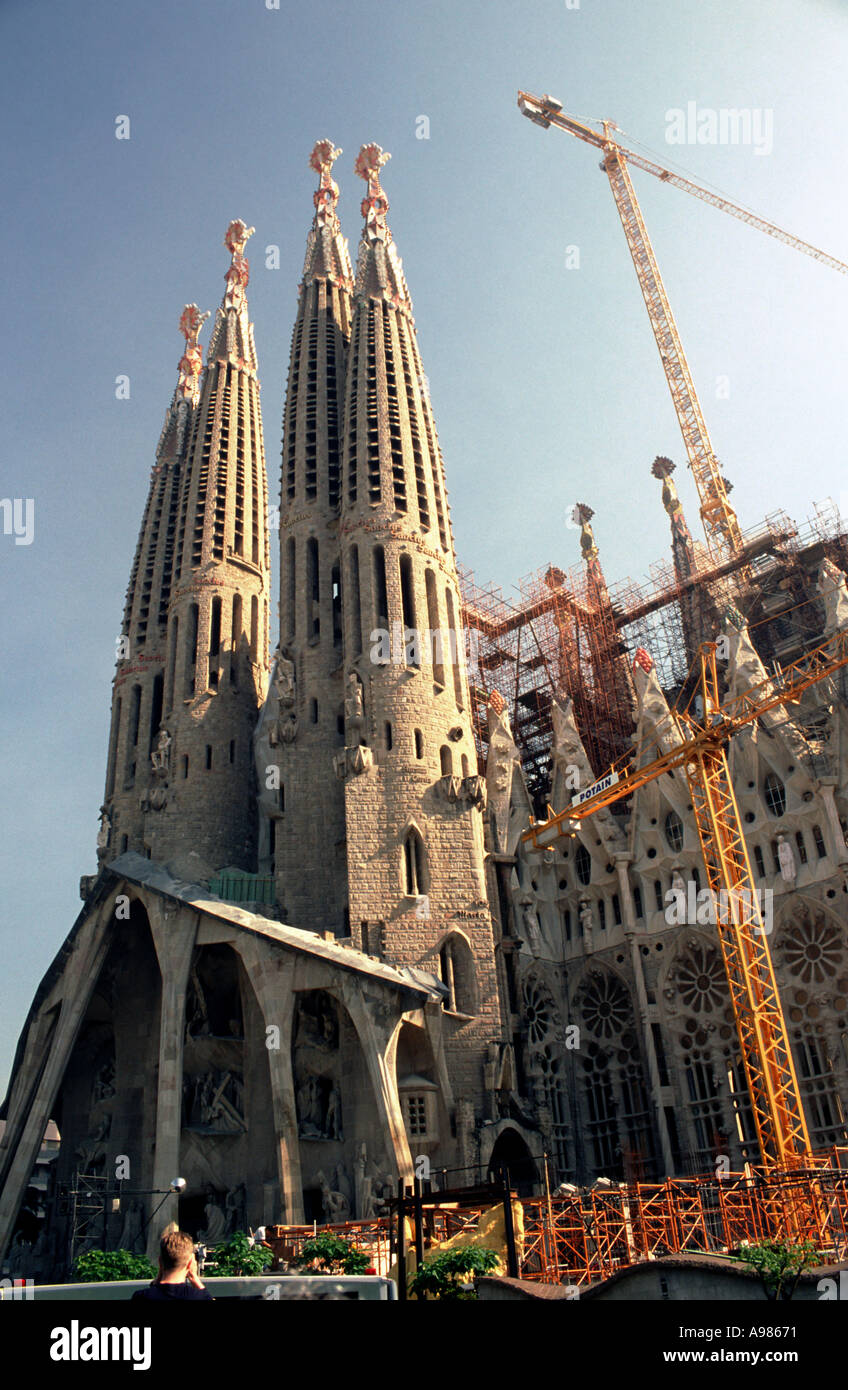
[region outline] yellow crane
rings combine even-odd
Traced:
[[[519,90],[517,104],[524,115],[545,129],[553,125],[598,148],[603,154],[602,166],[610,183],[650,319],[700,499],[700,513],[708,547],[717,558],[730,558],[743,547],[738,519],[728,499],[729,484],[723,476],[712,444],[683,347],[628,169],[630,163],[757,228],[842,273],[848,273],[848,266],[746,209],[625,147],[612,133],[618,129],[613,121],[602,121],[602,132],[562,112],[562,104],[548,94],[540,97]]]
[[[684,706],[670,713],[680,742],[655,759],[622,775],[616,768],[581,793],[579,803],[532,824],[521,838],[536,848],[547,848],[561,836],[573,836],[583,820],[666,773],[682,767],[690,792],[737,1029],[742,1059],[763,1162],[777,1168],[795,1168],[810,1158],[810,1142],[768,943],[725,752],[732,735],[777,707],[798,701],[805,690],[848,664],[848,629],[835,634],[782,671],[721,704],[714,641],[699,647],[699,682]],[[644,663],[651,660],[641,649],[636,658]]]

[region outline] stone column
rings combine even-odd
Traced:
[[[179,1177],[180,1145],[182,1118],[183,1061],[185,1028],[185,999],[199,917],[194,909],[152,896],[145,902],[161,974],[161,1013],[153,1187],[160,1192],[167,1190],[173,1179]],[[148,1229],[147,1255],[155,1264],[162,1229],[170,1222],[178,1220],[178,1194],[173,1193],[157,1211],[154,1196],[151,1210],[156,1210],[156,1217]]]
[[[395,1054],[400,1025],[393,1010],[388,1010],[390,1017],[386,1023],[375,1021],[358,988],[346,982],[342,989],[342,999],[355,1028],[367,1067],[374,1094],[377,1114],[388,1152],[393,1155],[399,1178],[410,1185],[413,1180],[413,1165],[404,1125],[396,1081]]]
[[[834,840],[836,861],[841,864],[848,864],[848,852],[835,801],[835,779],[821,779],[816,784],[823,801],[828,822]]]
[[[638,931],[628,869],[633,857],[628,853],[616,853],[614,856],[624,917],[624,934],[629,948],[636,992],[638,1014],[645,1055],[648,1064],[652,1094],[655,1098],[656,1122],[664,1169],[667,1174],[673,1173],[673,1158],[664,1109],[661,1099],[661,1088],[658,1065],[649,1015],[649,1010],[641,956],[637,939]]]
[[[9,1113],[8,1128],[10,1134],[19,1127],[21,1131],[0,1196],[0,1256],[6,1251],[24,1192],[28,1183],[75,1040],[108,950],[113,922],[114,904],[114,899],[102,908],[96,919],[85,923],[75,940],[60,983],[55,992],[61,995],[61,1011],[55,1033],[43,1060],[43,1070],[25,1116]],[[35,1071],[42,1063],[41,1058],[29,1061]],[[21,1096],[21,1107],[28,1102]]]
[[[269,1066],[275,1137],[275,1152],[280,1190],[283,1202],[285,1224],[302,1224],[304,1220],[301,1167],[291,1047],[294,1006],[293,975],[297,963],[293,954],[274,951],[268,944],[241,934],[232,944],[241,959],[261,1010],[266,1030],[272,1026],[280,1032],[265,1038]],[[268,1046],[269,1041],[277,1042],[279,1046]]]

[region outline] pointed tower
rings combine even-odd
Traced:
[[[256,822],[252,735],[267,684],[270,575],[267,524],[267,488],[255,349],[246,298],[249,269],[243,250],[252,231],[239,219],[230,224],[224,242],[231,255],[223,300],[215,319],[180,483],[174,542],[174,571],[169,610],[161,727],[152,759],[154,790],[139,803],[144,819],[144,852],[186,878],[204,880],[223,867],[256,870]]]
[[[113,687],[111,728],[105,794],[98,844],[98,859],[102,861],[128,849],[145,853],[143,805],[158,789],[151,757],[156,749],[162,717],[167,623],[173,578],[174,554],[180,486],[198,403],[202,356],[197,334],[208,316],[191,303],[182,312],[179,325],[186,344],[179,366],[178,383],[168,409],[156,453],[145,510],[127,592]]]
[[[585,565],[586,614],[585,628],[588,650],[592,667],[592,691],[584,691],[592,713],[582,729],[598,776],[628,750],[632,733],[634,696],[629,667],[591,524],[594,509],[578,502],[573,511],[573,518],[580,526],[581,555]]]
[[[345,792],[351,928],[355,943],[394,962],[440,972],[448,992],[445,1006],[447,1067],[463,1065],[465,1083],[474,1073],[470,1059],[503,1036],[494,967],[493,931],[484,881],[482,809],[486,793],[478,771],[472,731],[459,592],[441,456],[402,265],[386,221],[388,206],[379,173],[389,156],[374,144],[362,147],[354,167],[368,187],[361,208],[365,221],[358,253],[344,411],[344,459],[341,522],[345,676],[345,754],[336,761]]]
[[[314,195],[315,214],[309,236],[293,334],[284,418],[280,524],[280,646],[271,698],[275,705],[269,725],[272,763],[258,768],[263,790],[261,865],[277,876],[277,899],[283,919],[299,927],[347,934],[347,899],[343,787],[334,772],[333,760],[344,747],[342,643],[342,588],[338,537],[341,469],[341,417],[353,276],[348,249],[337,215],[338,187],[332,177],[332,165],[341,153],[328,139],[315,144],[309,163],[321,179]]]
[[[673,478],[675,466],[671,459],[659,455],[654,461],[651,470],[653,476],[662,481],[662,502],[671,522],[672,553],[675,576],[682,590],[679,603],[688,663],[692,661],[700,642],[717,629],[718,611],[704,584],[693,586],[690,581],[698,572],[694,543]]]

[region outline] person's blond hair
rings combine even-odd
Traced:
[[[177,1230],[166,1230],[160,1241],[160,1258],[162,1266],[164,1272],[169,1273],[182,1267],[187,1261],[188,1257],[194,1253],[194,1240],[188,1233]]]

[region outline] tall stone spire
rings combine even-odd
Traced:
[[[341,152],[328,140],[316,142],[309,163],[319,177],[293,334],[283,427],[280,515],[280,646],[267,716],[262,722],[271,743],[257,742],[258,774],[263,789],[260,849],[262,868],[277,873],[277,901],[283,918],[297,926],[345,933],[347,899],[343,789],[333,773],[333,760],[343,742],[342,603],[338,529],[341,477],[341,420],[353,277],[350,258],[337,215],[338,187],[332,177],[332,165]]]
[[[378,947],[391,962],[440,971],[448,989],[448,1013],[474,1015],[445,1039],[449,1065],[476,1065],[472,1056],[502,1037],[494,964],[494,941],[483,863],[483,780],[478,774],[461,619],[460,595],[445,493],[443,467],[403,269],[386,220],[388,202],[379,180],[388,156],[375,144],[362,147],[354,168],[367,185],[357,264],[345,397],[343,490],[340,526],[345,670],[344,749],[335,762],[344,784],[350,920],[354,941],[370,952]]]
[[[117,669],[113,685],[112,712],[105,796],[98,839],[98,858],[105,861],[126,847],[143,852],[143,814],[139,804],[151,794],[155,780],[151,761],[162,717],[166,632],[173,577],[175,536],[180,486],[198,400],[202,355],[197,336],[209,313],[201,313],[196,304],[185,305],[178,323],[186,345],[179,363],[177,386],[166,414],[152,470],[150,485],[129,583],[117,653]]]
[[[651,470],[653,476],[662,481],[662,502],[671,523],[672,554],[675,576],[682,589],[679,602],[687,659],[691,663],[700,642],[717,629],[718,611],[703,583],[694,587],[691,582],[698,572],[694,543],[673,478],[675,465],[668,457],[658,456],[654,461]]]
[[[184,387],[197,402],[181,478],[174,541],[174,578],[169,608],[160,736],[153,757],[154,788],[139,804],[144,818],[143,846],[133,845],[186,878],[204,879],[223,867],[256,870],[256,825],[252,735],[267,683],[270,574],[267,525],[267,489],[256,355],[246,297],[249,269],[243,250],[253,230],[237,219],[228,226],[225,242],[231,258],[207,353],[207,365],[198,391],[196,353]]]

